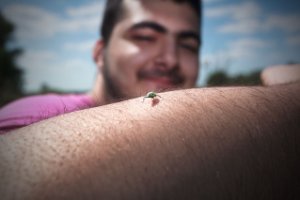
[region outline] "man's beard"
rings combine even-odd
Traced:
[[[119,87],[119,85],[114,79],[111,75],[109,66],[108,66],[106,62],[105,65],[103,67],[102,74],[103,72],[105,90],[106,93],[105,94],[107,100],[115,102],[123,100],[128,99],[128,98],[125,93],[121,91],[123,90]]]
[[[110,67],[107,62],[105,62],[103,68],[102,73],[103,73],[105,89],[105,98],[109,101],[115,102],[132,98],[136,97],[143,94],[130,94],[129,91],[124,91],[122,84],[117,81],[112,75],[110,71]],[[180,76],[177,72],[178,71],[162,72],[158,70],[153,70],[149,71],[141,70],[143,71],[139,71],[137,75],[140,80],[144,79],[150,76],[153,76],[158,77],[163,76],[170,77],[170,78],[173,82],[174,86],[171,88],[162,88],[157,92],[176,90],[182,88],[180,87],[184,79],[184,78]],[[142,91],[142,90],[138,93],[145,92],[147,91]]]

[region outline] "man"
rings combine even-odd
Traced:
[[[188,89],[160,93],[161,99],[146,99],[143,103],[141,98],[136,98],[54,117],[0,136],[0,194],[3,199],[295,199],[299,197],[299,132],[300,84],[296,79],[295,82],[271,87],[239,87]],[[188,69],[180,69],[179,73],[167,76],[164,72],[165,68],[152,71],[154,65],[146,59],[146,75],[135,63],[144,63],[145,55],[135,61],[131,56],[142,46],[151,46],[152,37],[134,36],[138,33],[153,33],[153,29],[147,27],[149,23],[135,26],[133,32],[121,31],[131,29],[127,20],[140,21],[134,14],[125,9],[123,18],[116,26],[112,34],[124,38],[113,42],[123,47],[129,44],[127,38],[132,38],[139,45],[130,45],[126,56],[122,57],[117,49],[113,51],[109,47],[111,40],[106,46],[99,43],[96,49],[95,58],[101,70],[113,78],[117,75],[114,70],[125,70],[121,67],[126,62],[135,69],[126,75],[132,79],[128,83],[121,80],[117,88],[112,85],[106,86],[115,90],[113,94],[106,96],[102,101],[109,102],[124,98],[124,91],[132,84],[139,89],[128,91],[128,96],[139,95],[136,90],[146,91],[159,88],[172,89],[179,87],[190,87],[194,80]],[[142,12],[148,17],[155,17],[155,21],[166,22],[159,16],[172,16],[180,4],[183,11],[188,8],[190,12],[177,13],[182,19],[194,12],[186,2],[179,4],[173,1],[156,1],[159,5],[146,0],[133,1],[124,0],[123,9],[128,5],[134,6],[134,13],[138,14]],[[150,22],[151,27],[156,27],[154,34],[168,34],[166,51],[172,49],[174,35],[189,36],[188,44],[194,44],[195,34],[176,34],[181,26],[172,26],[164,25],[164,30]],[[156,63],[174,62],[172,51],[166,54],[154,45],[155,51],[148,51],[154,54],[157,50],[162,57]],[[121,61],[100,59],[107,54],[119,57]],[[185,45],[178,47],[183,56],[194,57],[191,53],[185,51]],[[100,99],[102,92],[92,94]],[[98,82],[106,82],[99,77]],[[105,62],[109,64],[106,70]]]
[[[169,90],[191,88],[195,86],[199,69],[198,64],[199,60],[200,26],[200,4],[198,0],[182,1],[177,1],[177,3],[172,3],[168,1],[130,1],[112,0],[107,2],[107,8],[105,12],[101,33],[103,38],[96,43],[93,57],[98,68],[97,77],[94,86],[89,95],[70,95],[64,96],[52,95],[32,97],[17,101],[0,110],[0,130],[9,130],[26,125],[61,114],[83,109],[107,104],[144,95],[148,92],[153,91],[159,92]]]

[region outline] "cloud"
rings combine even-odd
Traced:
[[[41,38],[43,39],[52,37],[56,34],[61,33],[68,33],[77,31],[86,32],[97,32],[101,21],[101,13],[103,10],[104,4],[104,0],[99,2],[95,2],[77,7],[67,8],[64,12],[60,14],[53,12],[48,11],[42,8],[36,6],[23,4],[12,4],[4,7],[3,12],[6,18],[11,21],[16,25],[16,37],[21,40]]]
[[[260,29],[260,23],[258,19],[258,16],[262,13],[261,9],[256,3],[252,2],[247,2],[237,5],[232,5],[213,8],[209,8],[205,13],[205,16],[209,18],[222,18],[226,17],[230,19],[229,22],[225,23],[218,27],[218,31],[222,33],[252,33]]]
[[[26,70],[31,69],[44,68],[44,66],[48,63],[55,61],[58,57],[58,55],[54,52],[46,50],[40,51],[42,50],[37,51],[31,50],[27,50],[19,57],[17,61],[20,66]]]
[[[54,35],[59,30],[59,26],[60,18],[55,14],[34,6],[17,4],[13,5],[9,5],[4,8],[3,12],[6,18],[16,25],[16,34],[18,38],[35,38],[36,36],[41,37],[48,37]]]
[[[202,55],[202,63],[201,61],[202,70],[212,69],[224,69],[231,65],[232,60],[229,55],[227,51],[219,51],[217,52],[216,52],[205,54]]]
[[[218,31],[222,33],[233,33],[244,34],[248,34],[257,32],[260,28],[260,24],[257,20],[253,19],[244,19],[246,20],[241,20],[237,21],[234,23],[226,24],[218,28]]]
[[[83,59],[79,58],[65,59],[63,58],[64,56],[51,51],[32,51],[26,51],[23,56],[18,59],[18,63],[26,73],[24,74],[25,82],[25,89],[27,92],[38,91],[43,84],[46,84],[51,87],[58,88],[65,90],[80,90],[78,91],[88,90],[92,85],[96,68],[91,59]]]
[[[98,31],[100,24],[102,21],[102,14],[104,10],[105,2],[106,1],[98,1],[79,7],[75,7],[67,8],[65,12],[68,15],[69,19],[64,22],[63,27],[64,27],[66,31],[94,31],[92,32]]]
[[[277,29],[282,30],[286,32],[295,32],[300,31],[300,15],[298,14],[290,14],[288,15],[272,15],[267,18],[265,22],[265,26],[270,29]]]
[[[243,38],[243,39],[232,41],[234,42],[229,43],[228,48],[228,54],[231,58],[238,59],[246,58],[249,59],[256,56],[258,51],[263,48],[271,46],[272,45],[268,42],[267,41],[254,38]]]
[[[95,42],[95,40],[87,40],[89,41],[85,41],[73,43],[65,43],[63,46],[64,49],[67,50],[77,51],[84,52],[91,52],[93,49]]]
[[[202,0],[203,3],[206,4],[218,2],[219,2],[223,0]]]
[[[17,60],[18,65],[25,71],[24,76],[23,74],[25,81],[25,91],[35,91],[39,90],[40,85],[48,81],[46,80],[51,77],[49,70],[54,70],[50,68],[57,68],[53,64],[53,63],[58,57],[58,55],[54,52],[46,50],[40,51],[26,50]],[[50,63],[52,63],[51,65],[50,67]]]
[[[258,14],[261,13],[261,8],[256,3],[252,2],[246,2],[236,5],[232,5],[216,7],[212,8],[208,8],[208,9],[204,11],[206,17],[230,17],[237,20],[240,19],[246,19]]]
[[[3,7],[2,11],[6,18],[16,25],[15,35],[18,43],[22,43],[25,50],[23,54],[18,59],[18,65],[25,71],[24,75],[25,83],[25,91],[37,91],[44,82],[49,86],[67,90],[86,90],[91,87],[96,68],[91,58],[91,53],[95,39],[92,40],[99,30],[100,23],[105,1],[100,1],[84,4],[80,6],[66,7],[60,12],[51,11],[38,6],[22,4],[11,4]],[[65,43],[59,43],[55,42],[59,38]],[[79,39],[89,37],[87,40],[82,41]],[[69,50],[65,53],[63,50]],[[50,41],[54,41],[53,45]]]
[[[290,46],[300,46],[300,35],[293,35],[295,36],[291,36],[287,38],[287,44]]]
[[[272,46],[272,44],[271,43],[264,40],[262,40],[254,38],[241,38],[243,39],[238,39],[231,42],[226,45],[226,48],[223,49],[209,54],[204,54],[203,57],[203,66],[205,66],[217,68],[224,69],[231,66],[233,62],[237,62],[249,60],[253,59],[257,57],[259,52],[265,48]]]
[[[214,18],[227,18],[226,22],[218,26],[217,30],[221,33],[249,34],[260,32],[271,31],[279,30],[285,32],[293,32],[300,31],[299,20],[300,22],[300,14],[273,15],[275,14],[266,15],[266,13],[257,3],[253,2],[245,2],[235,5],[221,6],[217,7],[209,8],[204,12],[206,17],[213,19]]]
[[[217,17],[228,16],[230,12],[230,10],[233,9],[227,6],[223,6],[221,7],[217,7],[204,9],[204,16],[210,18],[215,18]]]
[[[100,12],[101,13],[102,13],[104,9],[104,5],[105,1],[102,0],[102,1],[93,2],[89,4],[81,6],[82,7],[70,7],[66,9],[66,13],[71,17],[77,18],[80,17],[98,16]]]

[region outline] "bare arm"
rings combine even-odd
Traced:
[[[44,121],[0,137],[0,194],[5,199],[174,199],[270,199],[274,198],[285,199],[299,195],[296,190],[299,185],[299,126],[300,88],[298,83],[292,85],[264,88],[231,88],[195,89],[162,93],[162,99],[156,104],[147,99],[143,104],[141,98],[131,100],[69,114]]]

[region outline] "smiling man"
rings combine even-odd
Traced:
[[[107,2],[110,4],[119,3],[120,9],[112,11],[108,10],[105,14],[103,28],[107,25],[105,20],[111,17],[110,12],[119,13],[116,21],[109,37],[104,37],[107,35],[105,27],[102,31],[103,39],[97,42],[94,53],[94,58],[99,69],[98,80],[92,93],[92,95],[95,101],[101,101],[97,104],[104,104],[135,97],[141,96],[150,91],[162,91],[194,87],[196,83],[199,68],[198,64],[199,62],[200,22],[199,17],[200,13],[199,2],[195,1],[183,1],[180,3],[175,3],[171,1],[138,1],[127,0],[123,1],[115,1]]]
[[[103,32],[103,39],[96,44],[94,55],[99,71],[95,86],[89,96],[84,95],[81,99],[95,107],[54,117],[10,132],[0,136],[0,199],[127,199],[133,200],[172,199],[299,199],[300,140],[299,133],[300,87],[299,76],[290,83],[288,74],[286,80],[275,86],[208,88],[185,89],[194,86],[198,70],[198,53],[199,39],[197,9],[199,1],[175,0],[132,0],[116,1],[110,0],[105,19],[109,25]],[[159,93],[160,98],[153,104],[153,99],[134,98],[151,90],[178,90]],[[54,114],[74,111],[77,104],[73,103],[73,108],[66,100],[63,107],[54,107],[59,110]],[[280,70],[263,73],[264,78],[284,72]],[[267,84],[271,85],[275,81],[267,78]],[[56,102],[48,102],[50,106]],[[43,105],[36,102],[35,106]]]
[[[180,0],[170,1],[153,0],[149,1],[144,0],[140,1],[126,0],[108,0],[101,29],[102,39],[96,42],[93,55],[96,64],[98,69],[95,83],[92,89],[88,94],[80,95],[57,95],[53,94],[47,95],[29,97],[14,102],[0,110],[0,131],[4,132],[21,127],[62,114],[120,101],[144,95],[151,91],[159,92],[177,89],[185,89],[195,87],[198,74],[199,65],[200,29],[201,3],[197,0],[192,0],[184,1]]]

